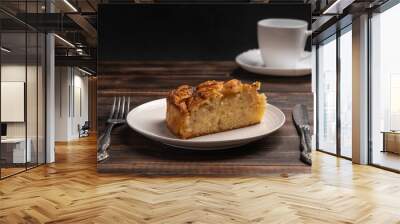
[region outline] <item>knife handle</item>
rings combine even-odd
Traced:
[[[310,126],[308,125],[302,125],[301,127],[300,125],[301,143],[301,152],[304,162],[305,162],[311,165],[312,164],[311,155],[312,148],[311,143],[311,135]]]

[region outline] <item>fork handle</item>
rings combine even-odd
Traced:
[[[299,128],[301,139],[301,145],[300,143],[301,149],[301,160],[307,164],[310,165],[312,164],[311,154],[312,150],[311,143],[311,137],[310,126],[308,125],[303,125]]]
[[[98,142],[97,161],[99,162],[104,160],[108,158],[109,157],[108,150],[108,149],[110,145],[110,138],[111,132],[114,126],[115,125],[111,123],[109,124],[108,124],[104,133],[99,137]]]

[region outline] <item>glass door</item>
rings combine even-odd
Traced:
[[[337,141],[336,108],[337,94],[336,87],[337,77],[336,54],[337,50],[336,43],[336,34],[319,45],[317,49],[317,63],[318,67],[317,88],[317,126],[317,149],[323,151],[334,154],[336,154],[337,148]]]

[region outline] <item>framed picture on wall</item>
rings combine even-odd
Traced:
[[[25,82],[1,82],[1,122],[24,122],[24,114],[25,110],[24,106],[25,102]]]

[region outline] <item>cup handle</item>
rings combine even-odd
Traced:
[[[310,53],[308,52],[303,52],[303,54],[301,56],[302,59],[309,57]],[[305,33],[306,37],[311,36],[312,32],[312,30],[306,30]],[[307,44],[306,42],[305,44]]]

